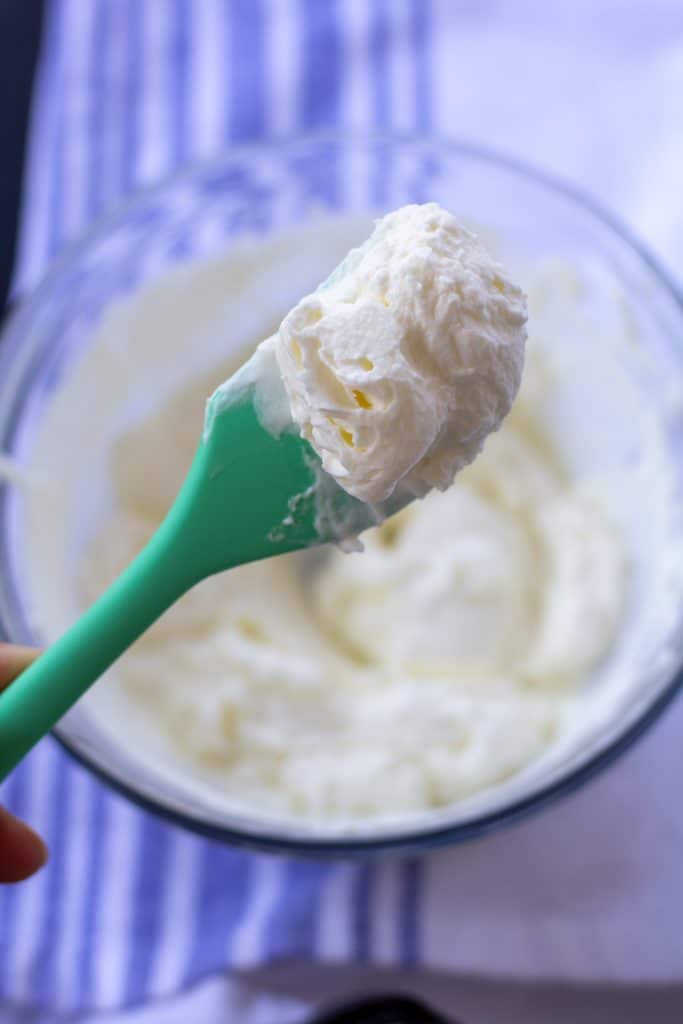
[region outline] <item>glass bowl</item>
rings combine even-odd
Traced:
[[[216,253],[247,237],[262,236],[332,213],[376,214],[408,202],[437,201],[499,240],[501,248],[534,261],[564,257],[589,269],[603,292],[616,291],[628,297],[628,317],[645,358],[639,371],[652,403],[664,402],[664,391],[683,382],[683,309],[680,296],[649,252],[611,217],[580,193],[516,162],[471,146],[429,139],[329,137],[235,148],[210,164],[192,168],[165,184],[136,196],[66,253],[44,282],[10,319],[0,346],[0,449],[20,465],[28,459],[44,411],[88,346],[104,311],[123,295],[153,281],[171,267]],[[212,838],[291,853],[343,855],[416,850],[472,838],[510,822],[572,790],[628,747],[665,707],[680,686],[683,637],[682,587],[672,585],[668,593],[657,592],[667,613],[638,674],[638,686],[572,749],[465,802],[423,817],[339,831],[230,811],[183,788],[182,779],[170,780],[127,754],[79,704],[55,729],[56,736],[73,755],[104,780],[145,807]],[[30,615],[31,597],[26,579],[25,504],[21,489],[10,482],[0,485],[0,635],[15,642],[40,643]],[[677,504],[683,470],[677,415],[670,415],[664,427],[674,478]],[[89,509],[88,479],[81,481],[80,506]],[[643,524],[648,521],[648,493],[641,494]],[[641,613],[637,600],[629,613],[634,623]],[[69,526],[77,544],[82,523]]]

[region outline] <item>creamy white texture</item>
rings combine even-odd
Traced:
[[[572,684],[604,654],[615,634],[623,607],[626,584],[623,544],[603,503],[566,477],[557,454],[540,444],[533,431],[533,411],[523,402],[500,434],[490,439],[483,455],[447,493],[431,495],[367,535],[364,558],[347,558],[336,552],[314,582],[315,606],[327,629],[366,664],[384,667],[387,672],[424,678],[443,674],[484,691],[492,681],[523,692],[526,687],[547,692]]]
[[[430,495],[401,518],[396,571],[379,558],[371,535],[368,556],[331,557],[321,565],[314,553],[271,561],[206,581],[138,643],[70,715],[67,724],[101,763],[141,791],[161,800],[167,784],[188,814],[262,830],[311,835],[381,835],[493,813],[562,778],[635,714],[678,662],[683,583],[683,529],[674,460],[668,448],[664,394],[676,377],[646,358],[635,329],[647,331],[619,290],[583,262],[514,267],[530,295],[530,358],[519,399],[505,425],[445,495]],[[201,426],[205,397],[235,369],[235,358],[275,329],[284,314],[368,229],[367,223],[343,221],[305,226],[175,272],[111,310],[89,349],[50,402],[31,452],[13,577],[22,582],[38,633],[48,640],[58,635],[147,538],[166,511],[189,465]],[[410,625],[409,608],[422,610],[409,630],[379,622],[384,645],[369,636],[385,608]],[[338,594],[349,585],[368,616],[356,625]],[[410,553],[413,543],[422,547],[425,585]],[[187,392],[188,349],[197,378]],[[365,650],[353,651],[340,632],[351,633]],[[87,588],[78,584],[88,548]],[[374,606],[367,572],[377,577]]]
[[[148,713],[185,759],[235,801],[273,812],[327,820],[385,816],[447,806],[520,770],[561,732],[573,685],[608,650],[621,616],[625,583],[623,546],[603,505],[567,479],[558,454],[538,441],[533,405],[521,396],[502,432],[489,440],[486,450],[448,492],[431,494],[365,535],[366,553],[295,555],[234,570],[200,585],[155,626],[122,661],[117,677],[127,697]],[[144,427],[125,443],[125,463],[119,457],[118,515],[98,539],[89,558],[88,593],[91,598],[126,565],[155,525],[124,488],[129,467],[156,459],[153,437],[163,436],[182,447],[189,417],[171,404],[148,433]],[[531,365],[528,384],[533,394],[535,374]]]
[[[500,426],[519,388],[524,356],[526,305],[524,296],[471,233],[437,203],[405,206],[380,219],[366,244],[352,251],[316,291],[302,299],[284,319],[275,339],[275,350],[295,421],[320,456],[325,469],[351,495],[371,503],[387,500],[401,481],[415,496],[450,486],[455,474],[477,456],[487,435]]]

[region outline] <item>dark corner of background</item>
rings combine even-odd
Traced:
[[[0,0],[0,124],[2,128],[2,173],[0,177],[0,312],[6,309],[15,256],[31,96],[45,8],[49,0]]]

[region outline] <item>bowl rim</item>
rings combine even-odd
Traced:
[[[534,789],[506,805],[458,823],[418,824],[395,833],[364,836],[351,831],[346,835],[284,835],[266,821],[264,830],[207,823],[156,801],[116,777],[78,748],[58,724],[51,732],[63,749],[98,779],[142,809],[200,835],[232,845],[285,855],[315,858],[373,857],[386,854],[413,855],[434,848],[479,839],[502,827],[515,823],[575,792],[620,757],[642,737],[683,688],[683,664],[648,704],[644,706],[629,724],[583,762],[555,780]],[[683,317],[683,294],[658,257],[621,219],[580,186],[494,148],[448,135],[322,132],[278,137],[231,146],[207,159],[196,160],[154,184],[138,189],[115,205],[61,252],[38,283],[12,302],[0,336],[0,370],[7,366],[20,373],[16,361],[25,327],[42,298],[77,259],[143,205],[173,188],[218,171],[229,160],[258,153],[318,145],[424,147],[441,149],[457,156],[478,160],[529,181],[577,205],[637,257],[650,270]],[[9,634],[0,616],[0,638]]]

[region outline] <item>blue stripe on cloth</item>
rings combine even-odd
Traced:
[[[303,36],[303,67],[300,79],[300,92],[298,106],[298,122],[303,132],[336,127],[340,117],[342,78],[340,26],[337,0],[328,0],[324,3],[314,0],[300,0],[300,25]],[[312,166],[306,170],[311,176],[306,203],[318,201],[334,208],[339,205],[340,191],[339,174],[336,168],[338,157],[332,146],[324,152],[325,166]]]
[[[101,135],[106,134],[107,126],[105,122],[106,110],[107,78],[106,57],[107,39],[110,23],[111,4],[104,2],[98,2],[95,7],[91,44],[93,59],[91,63],[91,80],[86,86],[89,97],[89,140],[91,152],[87,209],[92,219],[101,211],[104,201],[105,173],[105,162]]]
[[[227,54],[229,82],[229,112],[228,135],[235,140],[252,139],[262,135],[265,127],[265,85],[263,8],[261,0],[232,0],[228,25],[228,39]]]
[[[379,130],[385,130],[389,128],[390,106],[389,69],[389,11],[388,0],[380,0],[373,5],[373,15],[370,28],[370,47],[373,101],[372,108],[374,127]],[[389,186],[388,161],[385,153],[381,150],[376,154],[370,186],[372,201],[376,208],[380,209],[385,206]]]
[[[376,127],[386,127],[388,122],[390,97],[389,92],[388,70],[389,54],[389,28],[388,5],[387,0],[377,0],[372,7],[372,15],[370,27],[370,53],[372,65],[372,108],[373,120]]]
[[[243,917],[248,907],[251,894],[251,875],[252,859],[241,851],[236,851],[207,840],[203,845],[201,861],[199,894],[196,909],[195,933],[189,956],[184,982],[191,985],[207,974],[225,967],[226,954],[236,927]]]
[[[88,869],[83,882],[86,888],[84,903],[84,915],[76,957],[79,964],[79,983],[74,1009],[83,1011],[94,1003],[95,974],[95,964],[97,956],[101,954],[101,944],[106,938],[101,929],[99,918],[100,895],[106,884],[103,872],[105,853],[105,844],[108,833],[109,809],[113,798],[99,783],[92,783],[97,788],[93,798],[92,817],[82,837],[89,845]]]
[[[422,866],[419,860],[411,859],[401,865],[400,928],[400,955],[401,963],[406,966],[414,966],[419,962],[420,930],[419,914],[422,901]]]
[[[172,33],[171,50],[169,58],[173,71],[173,76],[170,99],[173,117],[172,122],[173,141],[172,152],[172,160],[174,169],[180,166],[188,157],[191,135],[191,118],[189,64],[189,30],[190,8],[188,0],[172,0]]]
[[[339,32],[339,17],[337,0],[301,0],[301,26],[304,38],[305,63],[300,82],[301,93],[299,106],[302,129],[309,130],[333,127],[339,119],[341,92],[341,44]]]
[[[53,259],[63,240],[64,195],[63,191],[67,125],[68,119],[65,90],[60,89],[56,97],[53,101],[55,110],[52,168],[50,179],[50,192],[47,208],[49,228],[47,252],[48,261]],[[57,80],[63,80],[66,72],[65,4],[63,0],[55,0],[54,5],[55,11],[54,34],[52,43],[56,57],[55,76]]]
[[[427,133],[430,129],[432,124],[431,107],[431,64],[429,52],[431,16],[431,0],[412,0],[411,34],[413,47],[413,57],[415,65],[416,117],[416,130],[422,133]]]
[[[37,941],[31,970],[30,991],[36,1004],[50,1008],[55,982],[55,962],[68,895],[65,891],[65,877],[67,846],[70,836],[68,827],[69,823],[70,803],[74,768],[61,753],[55,760],[54,775],[50,782],[52,788],[50,814],[45,837],[50,850],[49,862],[45,872],[46,886],[44,898],[38,918]]]
[[[191,124],[192,112],[191,103],[190,58],[188,45],[190,9],[187,0],[172,0],[171,13],[171,42],[169,60],[173,72],[171,79],[169,98],[172,142],[170,157],[171,165],[166,171],[170,172],[177,171],[185,161],[191,158]],[[181,227],[171,248],[174,258],[179,260],[188,256],[191,247],[190,228]]]
[[[371,947],[371,901],[376,872],[374,863],[356,865],[353,885],[352,908],[352,945],[354,958],[359,962],[366,962],[370,959]]]
[[[312,958],[316,952],[316,934],[321,894],[326,881],[333,868],[330,863],[310,861],[287,861],[284,867],[280,892],[270,917],[265,938],[264,960],[269,961],[288,958]]]
[[[126,10],[127,34],[126,59],[123,78],[123,103],[122,134],[123,138],[122,157],[122,187],[124,192],[130,192],[136,184],[136,172],[135,159],[140,131],[139,112],[141,81],[141,67],[143,47],[142,18],[144,0],[127,0]]]
[[[431,0],[411,0],[412,4],[410,27],[410,33],[415,86],[415,131],[424,135],[430,130],[432,122],[432,81],[430,52],[431,38]],[[415,202],[426,202],[433,198],[433,178],[439,174],[438,163],[430,156],[423,156],[417,161],[414,171],[414,176],[411,184]]]
[[[51,242],[49,216],[45,215],[50,203],[52,169],[50,165],[50,144],[53,139],[54,122],[57,116],[54,99],[59,89],[60,56],[58,43],[61,6],[47,5],[43,35],[34,89],[29,136],[28,163],[23,194],[18,265],[14,274],[15,287],[34,286],[48,261]]]
[[[125,988],[125,1002],[132,1004],[140,1001],[146,996],[154,957],[162,929],[163,896],[169,855],[170,827],[153,816],[144,814],[140,828],[135,882],[132,888],[133,912],[132,936],[140,939],[131,944]]]

